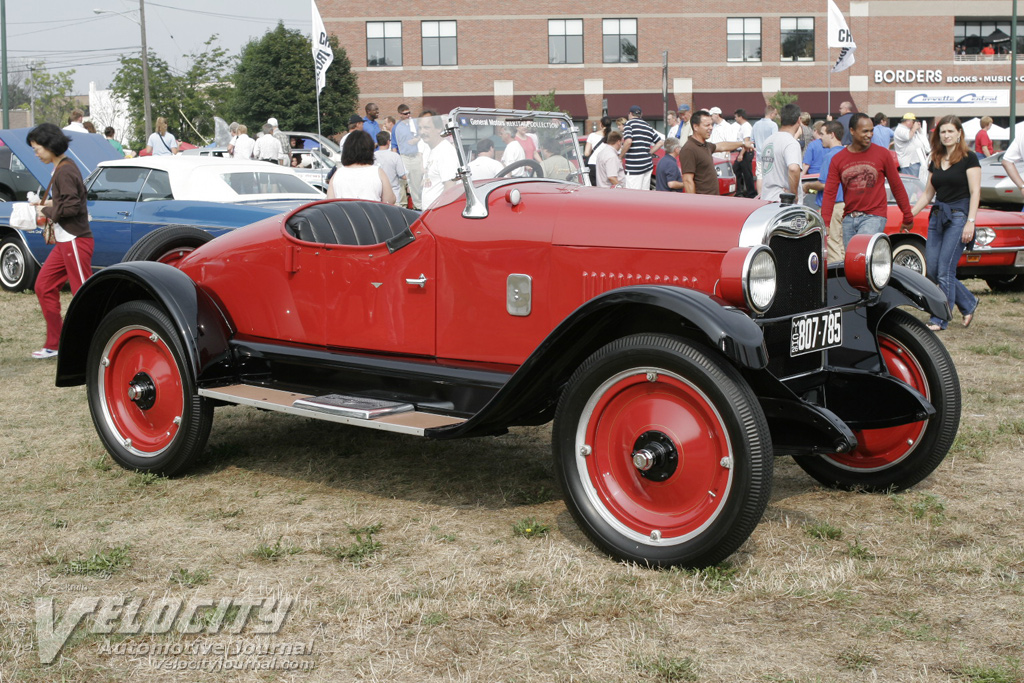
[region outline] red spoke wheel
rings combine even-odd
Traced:
[[[105,316],[94,337],[89,356],[88,395],[93,422],[108,452],[122,467],[172,475],[203,450],[212,422],[212,405],[197,394],[194,379],[174,327],[165,314],[151,302],[131,302],[117,307]]]
[[[941,463],[951,446],[959,425],[961,400],[958,378],[950,356],[935,334],[914,317],[901,310],[893,310],[880,323],[878,334],[879,349],[888,372],[894,377],[912,387],[928,399],[936,409],[936,414],[929,419],[888,428],[857,431],[858,447],[849,453],[799,457],[796,462],[812,476],[828,486],[851,489],[858,488],[871,491],[886,491],[907,488],[923,480]]]
[[[554,452],[556,467],[570,511],[582,529],[596,544],[617,558],[658,566],[680,565],[705,566],[717,563],[736,550],[755,528],[767,503],[771,485],[772,449],[766,421],[752,392],[735,369],[709,349],[671,337],[638,335],[614,341],[594,354],[576,372],[562,396],[555,419]]]

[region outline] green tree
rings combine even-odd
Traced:
[[[68,124],[68,116],[73,108],[72,91],[74,70],[64,71],[59,71],[51,73],[45,70],[45,64],[40,62],[32,66],[27,84],[33,94],[35,111],[35,123],[49,122],[61,126]]]
[[[296,30],[286,29],[280,21],[275,28],[266,32],[261,38],[251,41],[243,48],[234,78],[233,118],[250,126],[263,123],[270,117],[276,117],[284,130],[317,131],[317,106],[315,72],[310,39]],[[335,35],[330,40],[335,59],[326,72],[326,85],[320,94],[321,129],[326,136],[345,129],[348,117],[355,112],[358,100],[358,85],[345,50],[339,47]]]
[[[553,89],[545,94],[538,94],[531,97],[527,105],[527,109],[538,111],[545,111],[558,112],[562,111],[557,105],[555,100],[556,96],[555,90]]]
[[[799,96],[779,91],[774,94],[768,101],[768,105],[775,107],[777,111],[781,111],[782,107],[788,104],[796,102]]]
[[[151,105],[154,128],[156,118],[162,116],[167,119],[170,130],[180,139],[203,144],[213,135],[214,125],[213,117],[225,109],[231,92],[230,75],[236,60],[215,44],[215,35],[206,41],[204,51],[184,56],[189,66],[185,72],[175,75],[168,63],[150,51],[148,58]],[[132,147],[141,147],[145,144],[144,97],[141,57],[121,55],[119,68],[111,84],[114,94],[127,101],[130,121],[129,139]]]

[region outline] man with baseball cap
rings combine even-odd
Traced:
[[[642,111],[639,106],[635,105],[629,108],[628,120],[624,127],[623,134],[623,146],[620,155],[624,161],[625,171],[625,179],[623,184],[627,189],[650,190],[650,182],[653,169],[653,153],[661,147],[663,142],[657,132],[642,119]]]
[[[908,112],[904,116],[900,124],[896,126],[894,133],[894,149],[896,153],[900,173],[919,176],[922,164],[928,156],[929,146],[921,124],[913,113]]]
[[[280,142],[282,150],[282,154],[278,161],[282,165],[289,165],[291,152],[290,139],[284,132],[279,129],[278,121],[275,117],[271,117],[266,121],[272,128],[272,135]]]
[[[721,143],[729,143],[738,141],[734,129],[733,125],[726,121],[722,115],[722,110],[717,106],[707,110],[711,115],[713,125],[710,142],[714,143],[719,150],[713,155],[718,158],[729,160],[731,155],[725,151]]]
[[[684,143],[692,134],[692,128],[690,121],[692,112],[690,106],[686,104],[680,104],[677,111],[678,119],[678,124],[669,132],[670,136],[678,138]]]

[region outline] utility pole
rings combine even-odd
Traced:
[[[666,135],[668,135],[667,121],[668,105],[668,52],[666,49],[663,53],[662,93],[663,97],[663,122],[666,127]]]
[[[143,74],[145,134],[147,142],[153,131],[149,80],[148,53],[146,34],[146,26],[144,8],[144,0],[139,0],[140,25],[141,33],[142,65]]]
[[[2,99],[2,128],[6,129],[10,128],[9,115],[9,96],[8,83],[9,79],[7,57],[6,7],[6,0],[0,0],[0,56],[0,69],[2,69],[2,91],[0,91],[0,99]]]
[[[1013,0],[1012,9],[1011,38],[1011,73],[1010,96],[1010,142],[1012,143],[1015,137],[1016,121],[1017,63],[1017,39],[1018,35],[1017,28],[1018,14],[1017,9],[1017,0]]]

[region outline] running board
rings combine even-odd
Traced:
[[[310,418],[375,429],[419,436],[423,436],[426,429],[447,426],[466,422],[463,418],[413,411],[401,412],[371,419],[350,416],[308,407],[294,405],[296,401],[309,401],[317,397],[310,395],[285,391],[254,385],[233,385],[208,389],[200,388],[198,394],[207,398]]]

